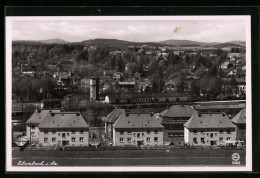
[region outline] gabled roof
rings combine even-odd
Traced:
[[[125,110],[123,109],[121,109],[115,108],[111,113],[107,115],[107,117],[105,121],[108,123],[113,123],[118,119],[121,114],[125,115],[123,114],[125,114]]]
[[[164,110],[166,111],[161,112],[161,116],[164,117],[190,117],[197,111],[190,106],[188,105],[174,105],[172,106],[168,109]]]
[[[156,117],[155,115],[151,114],[130,114],[127,116],[123,114],[118,119],[113,125],[114,128],[145,128],[163,128],[163,127],[160,122]]]
[[[39,128],[89,128],[89,127],[80,113],[70,112],[56,112],[58,113],[53,112],[52,113],[48,113],[44,120],[39,126]]]
[[[194,129],[199,128],[234,128],[236,127],[229,119],[225,114],[223,115],[220,113],[199,113],[197,112],[192,115],[192,116],[184,125],[185,127],[189,129],[192,128]]]
[[[246,124],[246,109],[245,108],[243,109],[235,116],[234,117],[231,121],[236,124]]]
[[[169,81],[164,84],[166,85],[176,85],[176,84],[173,80],[169,80]]]
[[[45,118],[50,111],[55,112],[60,112],[60,110],[50,110],[36,109],[34,113],[32,115],[26,122],[26,124],[31,124],[29,123],[34,124],[38,124],[42,123]]]

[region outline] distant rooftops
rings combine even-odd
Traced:
[[[177,117],[191,117],[196,111],[195,109],[188,105],[174,105],[172,106],[168,109],[167,109],[160,113],[161,116],[164,117],[172,117],[170,118]]]

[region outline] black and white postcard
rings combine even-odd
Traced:
[[[251,51],[251,31],[250,16],[18,16],[6,16],[6,163],[6,172],[69,172],[98,172],[133,171],[137,172],[170,171],[252,171],[252,163]]]

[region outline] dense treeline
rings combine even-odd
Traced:
[[[87,78],[90,76],[102,76],[104,70],[115,70],[121,72],[126,76],[131,76],[136,72],[140,72],[142,77],[150,77],[152,84],[152,92],[162,92],[165,83],[169,80],[174,80],[178,87],[178,92],[183,92],[184,88],[184,77],[191,74],[196,74],[200,79],[192,83],[193,88],[191,92],[194,94],[204,93],[208,92],[215,96],[220,94],[221,80],[220,82],[219,73],[220,75],[219,67],[226,57],[227,53],[219,49],[219,50],[204,51],[204,56],[199,52],[191,56],[189,51],[179,55],[175,54],[173,50],[167,50],[163,53],[168,53],[167,60],[157,59],[158,55],[157,52],[159,49],[158,47],[154,48],[147,46],[145,48],[135,47],[129,48],[124,51],[119,48],[116,49],[109,46],[92,46],[84,47],[82,43],[77,44],[13,44],[12,62],[13,68],[22,64],[28,63],[28,55],[31,54],[32,56],[30,60],[31,65],[37,72],[47,70],[55,72],[59,69],[65,71],[71,71],[81,78]],[[21,99],[37,100],[51,96],[54,84],[49,76],[38,76],[35,78],[29,78],[13,77],[13,93]],[[72,59],[74,62],[72,66],[60,67],[62,61]],[[143,69],[144,65],[149,67],[149,71],[147,74]],[[55,64],[56,67],[52,68],[47,64]],[[128,67],[128,71],[125,70],[126,64]],[[216,56],[210,56],[210,54],[216,54]],[[150,50],[150,54],[146,52]]]

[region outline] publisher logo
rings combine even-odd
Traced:
[[[240,160],[239,162],[240,158],[240,155],[237,153],[233,153],[232,156],[232,161],[233,159],[232,164],[240,164]]]

